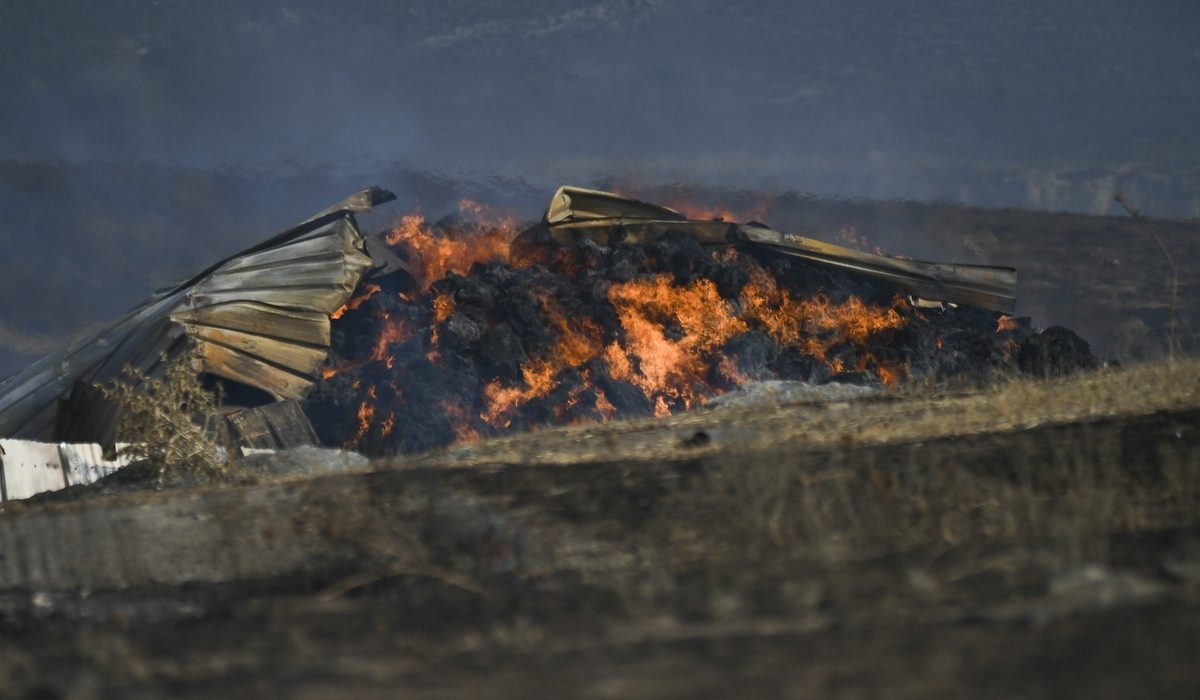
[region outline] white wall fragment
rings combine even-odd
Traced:
[[[32,441],[4,439],[0,441],[0,461],[1,465],[0,498],[7,500],[23,499],[42,492],[62,489],[69,485],[84,485],[93,483],[127,465],[130,459],[118,456],[115,460],[105,460],[102,448],[97,444],[44,443]]]

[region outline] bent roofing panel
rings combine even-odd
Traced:
[[[53,432],[58,400],[67,397],[77,381],[104,381],[115,376],[130,363],[153,375],[160,366],[162,352],[177,353],[196,344],[196,355],[210,372],[264,389],[278,397],[301,398],[313,382],[310,376],[324,359],[329,342],[328,315],[345,303],[372,264],[352,214],[395,198],[379,188],[366,188],[303,223],[214,265],[193,278],[160,293],[109,326],[0,383],[0,436],[49,440]],[[234,331],[235,345],[250,352],[257,346],[267,362],[203,339],[216,330]],[[281,360],[296,370],[289,371],[273,363]],[[293,351],[281,348],[290,342],[301,347]]]
[[[673,209],[631,198],[600,191],[568,186],[562,186],[556,191],[544,216],[544,221],[550,224],[572,221],[617,218],[633,218],[684,221],[687,217]]]
[[[254,334],[268,338],[288,340],[315,346],[330,346],[330,317],[322,312],[292,310],[255,302],[233,302],[191,310],[186,310],[171,314],[171,319],[179,324],[215,327]]]
[[[202,363],[201,369],[217,375],[263,389],[278,399],[303,399],[312,384],[312,378],[299,375],[277,366],[225,346],[209,342],[199,342],[195,349],[195,354]]]
[[[302,374],[314,375],[326,359],[327,349],[303,345],[230,330],[205,326],[194,326],[189,328],[189,334],[194,338],[217,344],[292,370]]]
[[[0,384],[0,436],[31,439],[44,438],[46,429],[52,430],[54,411],[50,410],[49,427],[44,420],[37,420],[60,398],[65,396],[76,380],[93,370],[106,359],[128,334],[140,324],[162,313],[177,301],[180,295],[174,294],[159,299],[136,309],[110,326],[95,333],[59,352],[44,358]]]
[[[966,304],[1010,314],[1015,308],[1016,271],[1012,268],[978,265],[929,263],[872,254],[773,230],[763,225],[690,220],[675,211],[618,195],[563,186],[554,195],[541,223],[519,234],[515,243],[530,243],[552,240],[569,246],[586,237],[602,243],[614,244],[613,235],[619,235],[628,242],[648,243],[673,230],[681,231],[703,244],[752,243],[816,263],[854,272],[888,286],[922,298]]]
[[[2,440],[0,444],[0,452],[4,453],[0,460],[3,471],[4,496],[6,500],[13,500],[27,498],[41,492],[61,489],[67,486],[67,472],[64,470],[58,444],[53,444],[8,440]]]

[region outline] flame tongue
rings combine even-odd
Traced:
[[[958,356],[941,339],[955,337],[940,318],[926,318],[904,301],[815,268],[766,253],[763,258],[731,248],[706,249],[688,238],[671,234],[648,246],[601,246],[586,240],[576,248],[540,249],[516,260],[508,248],[517,232],[512,219],[464,200],[457,219],[430,226],[418,215],[407,216],[385,239],[412,262],[422,291],[405,297],[397,290],[364,288],[336,315],[334,356],[309,405],[322,439],[371,452],[408,451],[542,425],[603,421],[623,416],[662,415],[692,408],[738,385],[769,378],[821,381],[843,372],[857,373],[858,380],[895,386],[912,373],[914,357],[925,374],[953,365]],[[996,356],[1012,356],[1012,322],[1000,320]]]
[[[408,258],[416,261],[415,269],[422,289],[427,289],[434,282],[444,277],[447,272],[466,273],[473,264],[494,259],[508,260],[509,245],[516,233],[514,218],[497,214],[489,208],[464,198],[459,204],[459,212],[469,217],[470,224],[465,227],[443,226],[436,229],[427,225],[423,216],[416,214],[403,217],[401,223],[386,236],[386,242],[406,253]]]

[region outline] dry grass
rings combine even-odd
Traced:
[[[1007,576],[1018,570],[1044,572],[1035,578],[1087,563],[1109,564],[1113,538],[1156,532],[1189,531],[1200,523],[1200,444],[1188,432],[1195,421],[1179,413],[1200,408],[1194,396],[1200,374],[1195,362],[1134,368],[1051,382],[1020,382],[959,396],[912,396],[889,405],[844,409],[845,416],[820,415],[807,423],[829,425],[829,432],[798,435],[785,430],[761,435],[758,447],[709,461],[717,479],[729,484],[727,516],[751,548],[817,563],[830,590],[851,587],[840,574],[855,562],[892,555],[929,562],[948,555],[956,561],[954,572],[929,576],[930,582],[967,577],[1001,567]]]
[[[761,451],[784,439],[793,451],[852,445],[880,445],[1025,430],[1041,426],[1076,423],[1200,407],[1200,359],[1187,360],[1108,369],[1061,379],[1001,381],[986,389],[940,392],[936,389],[914,387],[880,400],[703,410],[668,418],[618,422],[597,426],[545,429],[533,433],[461,446],[419,457],[396,460],[399,466],[420,464],[466,466],[500,463],[532,465],[568,465],[586,461],[653,461],[721,452],[726,449]],[[702,431],[708,440],[689,440]]]
[[[636,536],[640,561],[713,572],[734,571],[733,577],[784,576],[798,585],[797,600],[811,598],[811,586],[853,602],[851,608],[876,605],[863,573],[880,561],[896,561],[939,593],[979,574],[1038,585],[1065,568],[1089,563],[1110,564],[1113,537],[1197,526],[1200,501],[1200,444],[1193,432],[1180,439],[1174,423],[1193,421],[1183,413],[1200,410],[1200,362],[1190,360],[1105,370],[1064,379],[1011,381],[972,391],[911,388],[880,400],[700,411],[667,419],[552,430],[458,448],[399,463],[452,468],[503,464],[571,469],[573,465],[609,464],[634,481],[641,474],[659,473],[669,482],[673,472],[662,464],[702,464],[711,488],[681,492],[682,509],[665,508],[657,526]],[[671,590],[673,573],[626,586]],[[896,595],[895,571],[882,587]]]
[[[734,519],[775,546],[806,549],[810,553],[853,552],[855,556],[908,551],[929,546],[958,546],[969,542],[1049,544],[1069,559],[1087,558],[1085,549],[1115,533],[1195,525],[1200,487],[1200,450],[1188,446],[1155,454],[1151,471],[1143,464],[1132,470],[1122,463],[1122,444],[1112,435],[1098,431],[1073,440],[1059,448],[1013,445],[1019,458],[998,473],[993,464],[970,464],[937,449],[920,452],[908,463],[883,462],[874,453],[860,452],[836,466],[813,471],[811,461],[782,449],[748,455],[747,459],[719,461],[721,475],[730,483],[736,503]]]
[[[222,450],[205,426],[206,417],[217,414],[221,401],[220,395],[205,388],[186,357],[182,356],[168,363],[162,379],[151,378],[136,370],[127,368],[122,380],[115,380],[100,388],[106,398],[117,405],[124,413],[117,427],[117,441],[128,445],[120,451],[147,468],[157,472],[160,484],[166,474],[189,474],[212,478],[226,476],[227,465]]]

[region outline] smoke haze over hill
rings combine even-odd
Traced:
[[[1111,194],[1122,189],[1145,211],[1166,217],[1200,218],[1200,136],[1193,119],[1200,98],[1200,5],[1184,1],[1138,5],[1102,0],[1071,2],[762,3],[652,0],[388,3],[377,1],[91,3],[13,0],[0,6],[0,208],[0,238],[8,251],[0,265],[0,377],[17,370],[48,346],[113,318],[152,291],[295,222],[368,183],[394,189],[402,201],[366,224],[377,228],[415,205],[436,219],[467,195],[535,217],[557,184],[619,183],[636,188],[668,183],[846,198],[901,199],[1098,214],[1112,214]],[[921,252],[928,244],[897,241],[893,252]]]

